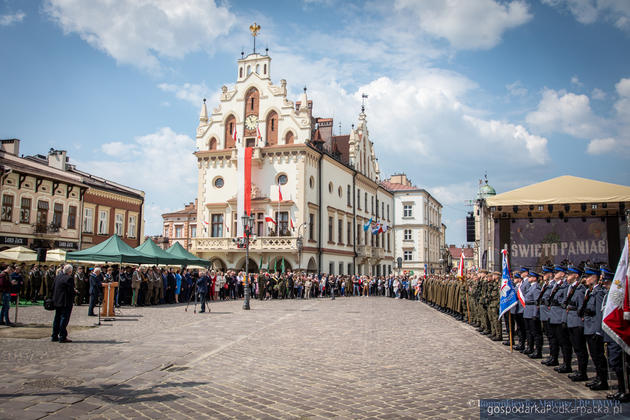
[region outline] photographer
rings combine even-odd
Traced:
[[[0,273],[0,293],[2,293],[2,309],[0,315],[0,325],[5,325],[13,327],[16,324],[11,323],[9,319],[9,314],[11,291],[12,287],[18,283],[11,279],[14,270],[13,267],[9,265],[9,266],[0,267],[2,270]]]

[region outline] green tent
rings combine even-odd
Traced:
[[[157,264],[170,265],[188,265],[188,261],[186,259],[175,256],[167,252],[159,247],[149,238],[141,245],[134,249],[146,255],[150,256],[154,258]]]
[[[210,265],[210,261],[202,259],[187,251],[183,248],[179,242],[175,242],[169,249],[165,251],[167,253],[176,258],[179,258],[184,264],[189,265],[199,265],[207,267]]]
[[[105,241],[90,248],[74,252],[68,252],[66,255],[66,260],[98,262],[117,263],[146,264],[156,264],[155,258],[140,252],[129,246],[117,235],[113,235]]]

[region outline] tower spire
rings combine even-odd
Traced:
[[[254,22],[249,28],[251,32],[253,39],[253,52],[255,55],[256,51],[256,38],[261,28],[261,26],[256,24],[256,22]]]
[[[201,124],[202,123],[207,123],[208,121],[208,116],[206,104],[206,100],[204,97],[199,119]]]

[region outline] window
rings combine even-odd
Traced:
[[[387,208],[387,220],[390,220],[390,207],[388,203]]]
[[[368,196],[367,191],[364,195],[364,198],[365,210],[367,213],[368,207]]]
[[[265,236],[264,229],[265,223],[264,218],[264,214],[262,213],[258,213],[257,216],[257,220],[256,224],[257,230],[256,229],[257,235],[258,236]]]
[[[351,222],[347,222],[347,244],[350,245],[352,244],[352,234],[351,229],[352,225]]]
[[[288,180],[288,179],[287,175],[283,174],[282,174],[277,177],[277,182],[279,185],[283,185],[287,184]]]
[[[243,70],[242,66],[239,70],[239,77],[242,78],[243,76]]]
[[[381,217],[384,217],[385,215],[385,211],[384,202],[381,202]]]
[[[176,226],[175,227],[175,238],[182,238],[183,225],[178,225]]]
[[[315,184],[314,178],[312,175],[309,179],[309,185],[312,190],[314,187],[314,182]]]
[[[77,208],[76,206],[69,206],[68,211],[67,228],[70,229],[74,229],[76,228],[76,224]]]
[[[223,236],[223,232],[224,220],[223,214],[212,214],[211,217],[211,237],[221,237]]]
[[[93,209],[91,208],[84,208],[83,227],[83,232],[88,233],[93,233]]]
[[[334,262],[330,262],[329,265],[329,274],[334,274]]]
[[[219,177],[217,177],[214,182],[214,186],[217,188],[222,188],[224,186],[224,182],[223,178]]]
[[[333,189],[333,183],[331,182],[329,182],[329,193],[331,193],[332,195]]]
[[[108,233],[108,211],[102,210],[100,210],[99,213],[98,227],[98,231],[97,233],[101,235],[107,235]]]
[[[371,214],[374,214],[374,198],[375,197],[371,196]]]
[[[360,245],[361,243],[361,236],[362,228],[361,224],[357,224],[356,227],[357,240],[357,245]]]
[[[315,240],[314,235],[314,215],[315,214],[311,213],[309,215],[309,239],[311,240]]]
[[[403,209],[403,217],[412,217],[412,205],[410,204],[404,204]]]
[[[338,195],[340,199],[342,196],[342,188],[340,185],[338,188]]]
[[[331,217],[329,217],[328,226],[328,240],[329,242],[333,242],[333,218]]]
[[[411,240],[411,229],[405,229],[404,232],[404,240]]]
[[[169,237],[169,225],[164,225],[164,235],[165,237]]]
[[[255,99],[253,96],[250,100],[250,110],[254,110]]]
[[[24,196],[21,200],[20,219],[20,223],[26,223],[26,224],[30,223],[31,200],[30,198],[25,198]]]
[[[267,64],[264,64],[263,69],[264,69],[263,72],[265,75],[267,72]]]
[[[39,200],[38,203],[37,218],[36,223],[41,226],[42,225],[46,225],[47,223],[48,217],[49,203],[46,201]]]
[[[115,234],[121,237],[123,236],[124,230],[124,218],[123,214],[115,214]]]
[[[128,226],[128,232],[127,236],[130,238],[135,238],[136,236],[136,232],[137,216],[133,215],[131,215],[130,217],[129,215]]]
[[[61,225],[63,210],[63,204],[59,203],[55,203],[54,206],[53,214],[53,218],[52,225],[56,227],[60,227]]]
[[[2,204],[2,211],[1,220],[4,221],[12,221],[13,200],[13,196],[11,195],[5,195],[7,194],[3,195]]]
[[[412,251],[410,250],[405,250],[403,256],[403,260],[406,261],[411,261],[412,259]]]
[[[390,235],[388,232],[387,237],[387,251],[389,252],[391,251],[390,244]]]
[[[357,206],[360,211],[361,209],[361,193],[360,189],[357,189]]]
[[[379,201],[380,200],[376,199],[376,217],[379,218]]]
[[[352,206],[351,200],[352,200],[351,186],[349,185],[347,185],[347,206]]]
[[[342,262],[339,263],[339,268],[338,275],[343,275],[343,271],[344,263]]]
[[[289,236],[289,228],[288,230],[289,221],[288,212],[284,211],[286,212],[276,212],[276,220],[278,224],[278,228],[279,236]]]
[[[338,243],[342,244],[343,236],[343,220],[339,219],[338,222]]]

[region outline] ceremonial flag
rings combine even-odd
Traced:
[[[500,304],[499,319],[508,311],[517,304],[517,298],[514,286],[511,280],[509,266],[507,256],[507,249],[501,250],[502,256],[502,279],[500,289]]]
[[[271,217],[267,216],[265,218],[266,223],[267,222],[269,222],[275,224],[273,225],[277,225],[276,221]]]
[[[372,230],[372,234],[378,234],[380,229],[380,223],[377,222],[373,227]]]
[[[460,258],[458,270],[457,277],[462,278],[464,277],[464,273],[463,269],[464,265],[464,250],[462,247]]]
[[[279,183],[278,187],[279,201],[283,201],[282,193],[281,191],[281,187]]]
[[[244,234],[244,227],[241,219],[244,214],[250,215],[251,211],[251,173],[252,151],[252,147],[237,147],[237,178],[238,182],[237,197],[237,236],[241,238]],[[234,132],[236,134],[236,128]]]
[[[613,281],[609,290],[603,315],[602,328],[626,353],[630,353],[630,308],[628,284],[628,280],[630,273],[630,265],[628,262],[629,255],[628,242],[628,237],[626,237],[624,247]]]
[[[523,307],[525,307],[526,306],[524,298],[522,292],[521,288],[523,283],[521,283],[517,289],[517,295],[518,299]],[[523,282],[527,280],[523,279]]]
[[[261,272],[263,265],[263,257],[261,254],[259,265],[259,273]]]
[[[388,228],[387,222],[385,221],[384,221],[381,226],[381,228],[380,232],[385,233],[387,232]]]
[[[294,226],[293,221],[291,216],[290,219],[290,226],[292,230],[294,230]]]
[[[363,230],[367,232],[370,227],[370,226],[372,223],[372,218],[370,218],[368,222],[365,225],[364,223]]]
[[[281,268],[281,273],[284,273],[285,271],[285,262],[284,257],[282,257]]]
[[[257,125],[257,138],[260,142],[262,139],[262,138],[258,124]]]
[[[277,256],[274,261],[274,272],[278,271],[277,270]]]
[[[224,224],[224,225],[228,233],[230,232],[230,231],[229,227],[225,221]]]
[[[237,143],[237,132],[236,125],[234,126],[233,135],[233,139],[235,146]]]

